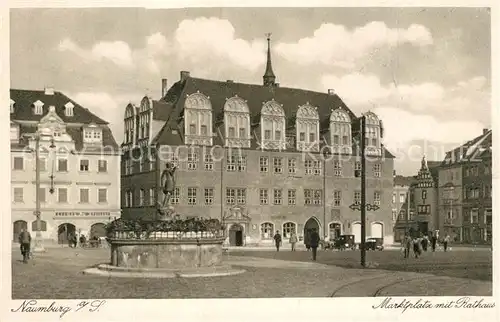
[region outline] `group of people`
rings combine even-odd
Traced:
[[[436,234],[431,233],[430,236],[421,234],[420,237],[414,236],[412,237],[408,234],[406,234],[402,241],[403,245],[404,253],[404,258],[408,258],[412,249],[415,257],[416,258],[422,255],[422,252],[426,252],[430,244],[433,253],[436,249],[438,240]],[[442,241],[444,251],[446,252],[448,250],[448,246],[450,241],[450,237],[448,234]]]
[[[312,229],[310,234],[306,234],[304,242],[306,246],[307,251],[312,251],[312,260],[316,262],[317,253],[317,249],[319,245],[320,241],[320,237],[316,229]],[[298,238],[295,232],[291,232],[289,239],[289,242],[291,246],[291,251],[296,251],[296,243],[298,242]],[[277,230],[273,238],[275,243],[276,250],[279,252],[279,250],[282,244],[282,237],[279,231]]]

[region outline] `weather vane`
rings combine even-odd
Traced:
[[[265,34],[268,40],[270,40],[270,38],[272,34],[273,33],[267,33]]]

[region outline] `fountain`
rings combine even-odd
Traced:
[[[165,197],[162,203],[157,203],[157,220],[130,220],[118,219],[107,225],[107,239],[111,247],[111,257],[110,264],[101,264],[96,267],[85,270],[85,273],[92,274],[131,277],[181,277],[222,276],[243,273],[245,270],[233,268],[228,265],[224,265],[222,259],[223,255],[224,229],[221,222],[217,219],[198,218],[182,219],[169,202],[175,187],[175,166],[167,162],[167,166],[162,174],[163,190]]]

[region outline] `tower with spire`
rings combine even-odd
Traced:
[[[276,77],[273,71],[272,66],[271,58],[270,41],[271,33],[266,33],[268,47],[267,50],[267,56],[266,69],[263,78],[263,85],[266,86],[272,87],[276,85],[275,81]]]
[[[418,187],[426,188],[430,188],[435,186],[435,183],[430,170],[427,162],[425,154],[422,158],[421,163],[421,167],[418,173],[417,177],[418,183]]]

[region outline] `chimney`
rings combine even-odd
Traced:
[[[333,89],[328,89],[328,95],[335,95],[335,90]]]
[[[165,97],[168,90],[168,86],[167,88],[168,83],[167,79],[163,78],[162,81],[162,98]]]
[[[489,130],[490,129],[484,128],[483,129],[483,135],[485,135]]]
[[[52,87],[45,87],[44,91],[45,93],[45,95],[54,95],[54,88]]]
[[[190,72],[188,71],[181,71],[180,74],[180,79],[181,81],[185,81],[186,79],[190,77]]]

